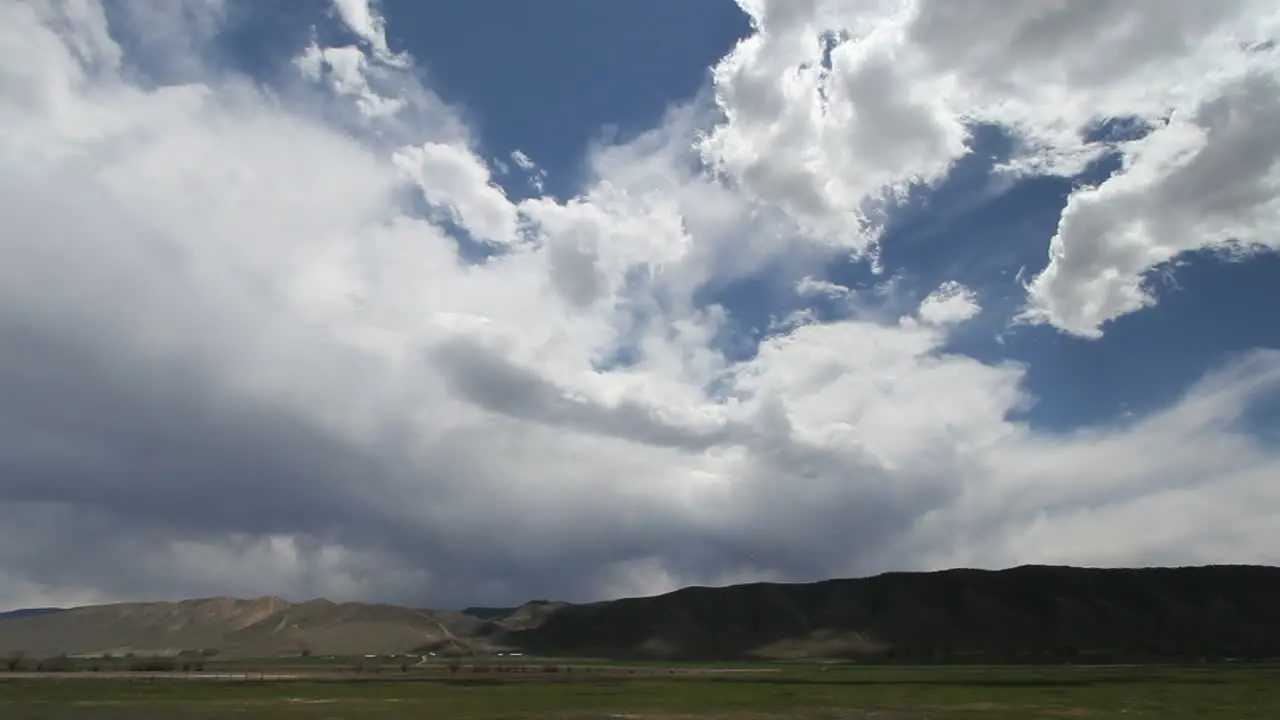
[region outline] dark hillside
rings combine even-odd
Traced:
[[[661,596],[561,607],[534,629],[508,634],[508,641],[543,654],[610,657],[733,658],[839,657],[883,660],[940,661],[1125,660],[1280,657],[1280,568],[1239,566],[1103,570],[1061,567],[1027,566],[1003,571],[953,570],[929,573],[892,573],[864,579],[832,580],[810,584],[756,584],[719,588],[691,587]]]

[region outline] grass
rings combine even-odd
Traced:
[[[675,718],[879,718],[883,720],[1020,718],[1117,718],[1259,720],[1280,718],[1280,667],[942,667],[786,666],[773,672],[715,675],[691,667],[579,668],[573,672],[477,673],[439,670],[370,674],[358,679],[275,681],[216,681],[183,679],[181,674],[143,679],[95,678],[39,678],[0,674],[0,716],[9,720],[219,720],[223,718],[323,720],[415,718],[515,720],[519,718],[612,718],[631,716],[655,720]]]

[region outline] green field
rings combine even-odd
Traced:
[[[607,718],[629,720],[713,718],[879,718],[885,720],[961,718],[1127,718],[1265,720],[1280,719],[1280,668],[1268,667],[928,667],[786,666],[766,672],[719,673],[689,666],[653,667],[557,666],[555,673],[531,666],[522,671],[424,669],[293,680],[212,680],[178,673],[128,678],[0,674],[0,717],[10,720],[114,720],[260,718],[343,720],[406,718]]]

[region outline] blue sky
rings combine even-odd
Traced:
[[[0,117],[13,129],[0,143],[0,223],[0,395],[16,398],[0,415],[14,440],[0,454],[0,520],[32,541],[0,552],[0,607],[200,595],[316,595],[445,605],[498,604],[534,597],[588,599],[759,579],[801,580],[884,571],[1047,562],[1114,565],[1278,561],[1280,402],[1280,285],[1280,132],[1271,120],[1280,109],[1279,14],[1266,2],[1044,6],[934,2],[857,7],[832,0],[507,2],[368,0],[0,3],[0,62],[25,69],[0,88]]]

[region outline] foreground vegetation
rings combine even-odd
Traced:
[[[209,680],[207,675],[159,674],[126,678],[108,675],[12,674],[0,676],[0,716],[10,720],[76,720],[270,718],[322,719],[435,718],[673,718],[677,716],[772,718],[882,718],[893,720],[928,718],[1053,718],[1057,717],[1262,720],[1280,717],[1280,667],[941,667],[791,666],[740,672],[720,672],[704,667],[619,667],[571,666],[526,667],[523,671],[443,667],[281,680]]]

